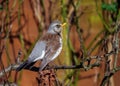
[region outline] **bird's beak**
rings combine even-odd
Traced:
[[[67,24],[65,23],[61,24],[61,27],[63,27]]]

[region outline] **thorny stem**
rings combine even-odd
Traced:
[[[119,30],[118,32],[116,28],[116,31],[114,35],[113,46],[115,50],[115,54],[114,61],[113,68],[116,68],[117,64],[118,57],[119,49],[118,51],[119,45]]]
[[[120,66],[119,66],[115,68],[114,68],[107,73],[105,75],[102,81],[100,86],[105,86],[105,84],[109,81],[110,77],[111,77],[117,72],[120,70]]]
[[[103,78],[100,86],[105,86],[106,84],[114,74],[115,73],[119,70],[120,70],[120,66],[117,67],[118,58],[119,48],[119,35],[120,25],[119,21],[117,21],[115,26],[112,31],[114,30],[112,37],[113,35],[113,39],[112,43],[113,41],[112,48],[113,52],[114,50],[114,59],[113,57],[114,61],[113,65],[112,63],[113,67],[114,68],[110,69],[110,65],[108,62],[107,65],[109,69],[107,69],[105,73],[104,78]]]

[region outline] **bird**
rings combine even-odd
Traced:
[[[41,61],[40,68],[39,66],[39,71],[42,71],[47,65],[49,63],[55,59],[60,54],[62,50],[62,33],[63,27],[67,24],[65,23],[62,24],[59,20],[57,20],[53,21],[49,26],[48,29],[45,34],[40,37],[40,38],[36,43],[32,51],[28,57],[28,59],[21,64],[20,65],[20,66],[16,68],[16,71],[19,71],[25,68],[31,69],[31,68],[37,61]]]

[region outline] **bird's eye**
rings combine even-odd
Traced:
[[[60,28],[60,25],[56,25],[57,28]]]

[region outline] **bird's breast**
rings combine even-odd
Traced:
[[[50,60],[52,60],[56,58],[60,53],[62,49],[62,40],[61,36],[53,34],[47,34],[44,40],[46,43],[46,58],[50,58]]]

